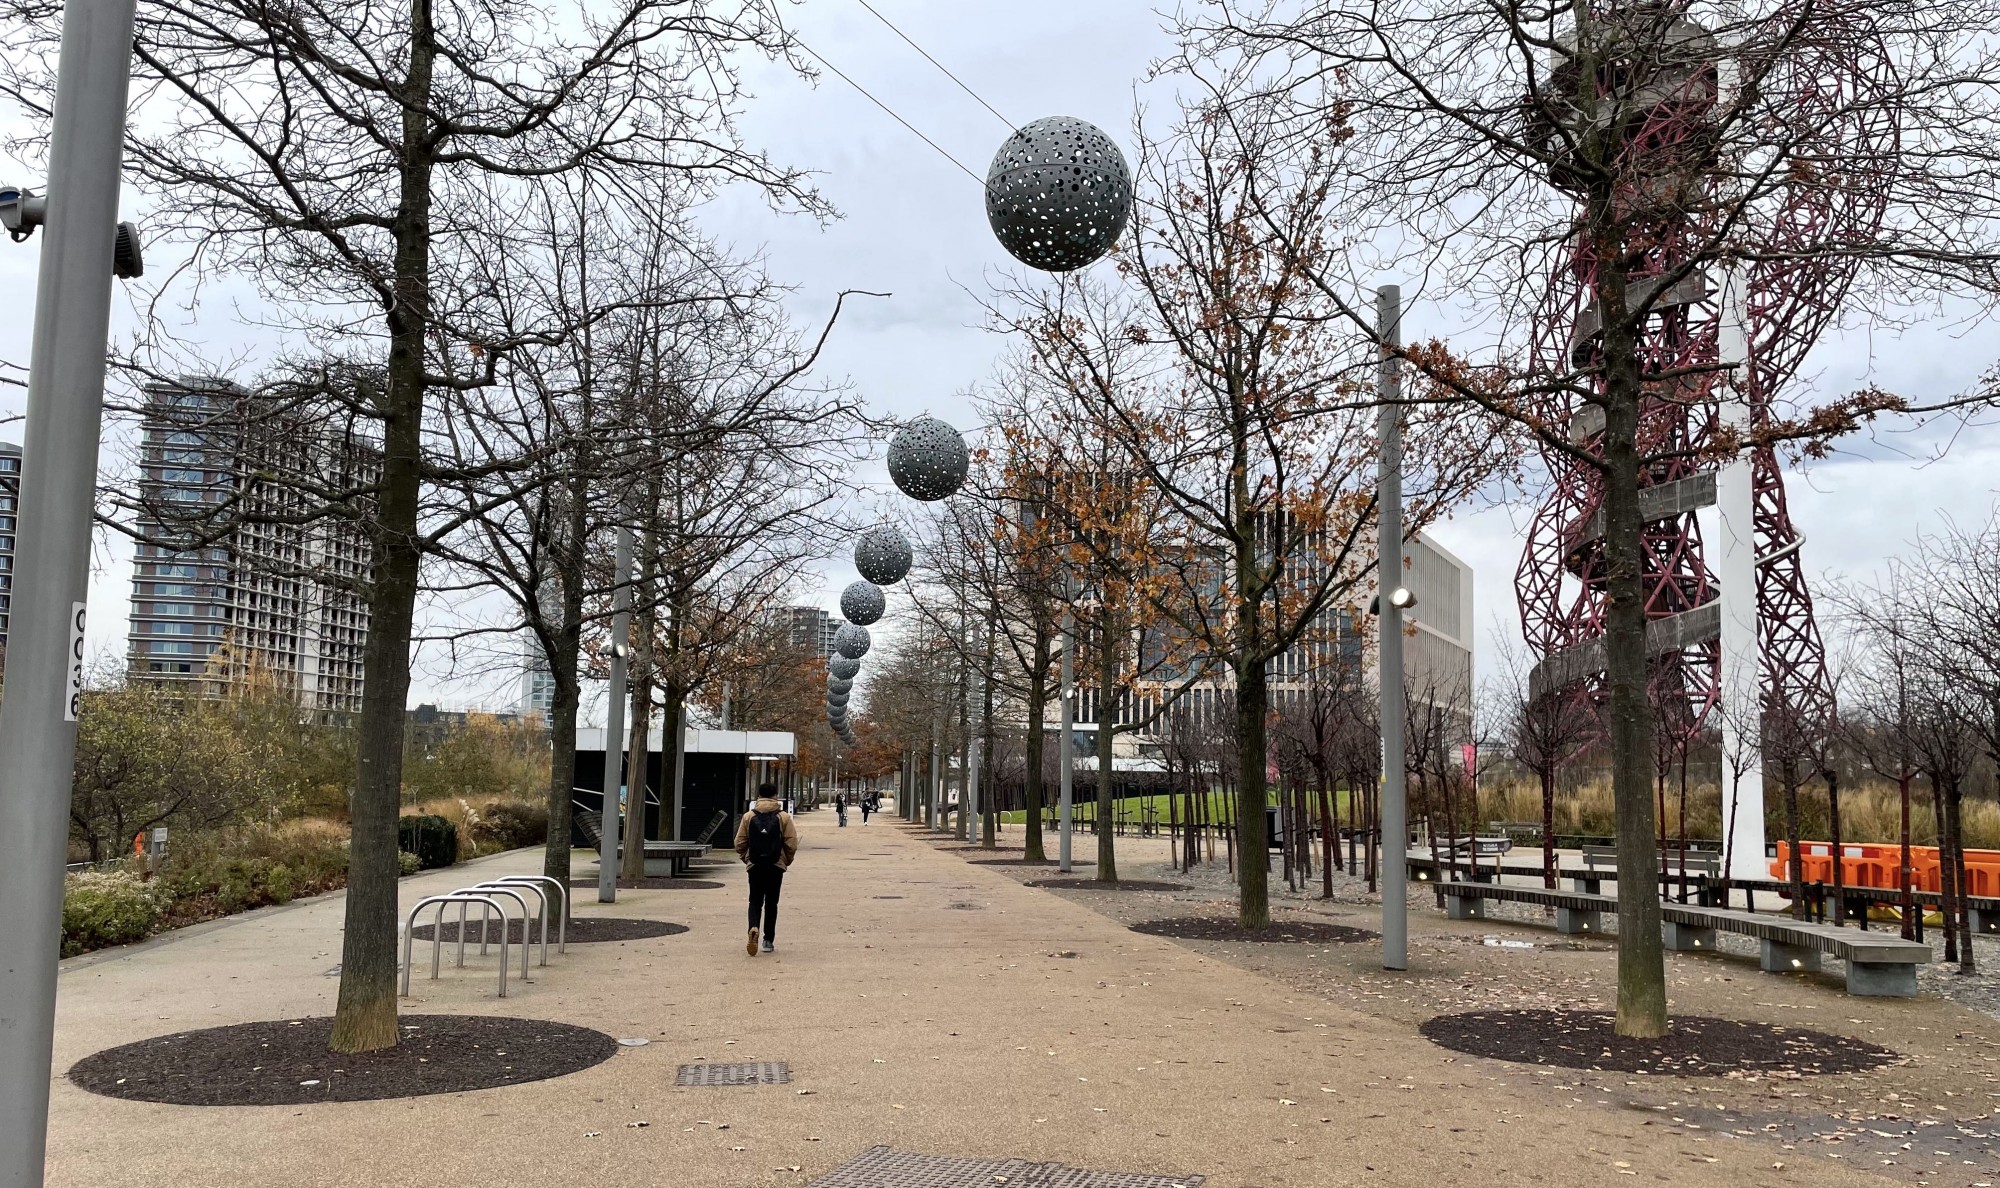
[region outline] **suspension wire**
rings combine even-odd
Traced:
[[[881,13],[867,0],[856,0],[860,5],[874,16],[966,93],[1003,123],[1011,132],[1018,126],[996,109],[961,79]]]
[[[897,112],[814,49],[805,43],[794,34],[792,39],[794,43],[934,150],[984,189],[985,181]]]

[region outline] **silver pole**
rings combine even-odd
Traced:
[[[1404,758],[1405,699],[1402,610],[1392,605],[1389,594],[1401,585],[1404,529],[1401,484],[1400,362],[1393,350],[1400,345],[1400,287],[1384,286],[1377,290],[1378,335],[1382,344],[1378,380],[1381,452],[1378,475],[1378,569],[1380,725],[1382,742],[1381,825],[1383,968],[1391,970],[1407,969],[1407,824]]]
[[[1073,654],[1075,644],[1072,613],[1066,604],[1063,612],[1059,686],[1060,699],[1059,766],[1059,870],[1068,874],[1072,869],[1073,823],[1073,769],[1072,738],[1074,721],[1073,690],[1074,677]],[[1065,594],[1069,590],[1065,578]]]
[[[627,750],[625,713],[632,593],[627,577],[632,561],[633,535],[629,527],[619,527],[614,550],[612,647],[606,728],[604,738],[604,790],[601,810],[600,865],[598,884],[599,902],[615,903],[619,864],[620,794],[624,787],[621,770]],[[643,821],[644,765],[638,773],[638,819]]]
[[[98,455],[135,0],[71,0],[64,9],[28,389],[5,709],[0,716],[0,1087],[0,1188],[41,1188],[44,1172],[59,949],[77,711],[83,676],[87,578]]]

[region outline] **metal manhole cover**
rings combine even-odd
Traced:
[[[791,1080],[788,1062],[755,1062],[722,1064],[683,1064],[678,1067],[677,1087],[701,1087],[767,1084],[787,1084]]]
[[[878,1145],[821,1178],[811,1181],[807,1188],[985,1188],[1002,1183],[1008,1188],[1202,1188],[1206,1177],[1089,1171],[1054,1163],[1038,1163],[1020,1159],[996,1160],[916,1154]]]

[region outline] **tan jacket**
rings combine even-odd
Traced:
[[[735,835],[734,846],[739,858],[749,864],[749,831],[752,818],[756,812],[776,812],[783,837],[783,851],[778,864],[780,869],[788,869],[795,857],[799,846],[797,830],[791,814],[782,811],[781,803],[773,798],[760,798],[753,803],[752,809],[741,818]]]

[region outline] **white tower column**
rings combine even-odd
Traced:
[[[1764,792],[1761,756],[1761,650],[1758,623],[1753,477],[1749,453],[1741,451],[1717,473],[1717,502],[1720,520],[1717,574],[1720,599],[1722,780],[1727,872],[1732,877],[1764,878],[1769,875],[1765,851]],[[1718,361],[1739,365],[1721,392],[1721,424],[1742,434],[1749,430],[1747,315],[1742,268],[1733,265],[1723,270],[1718,335]]]

